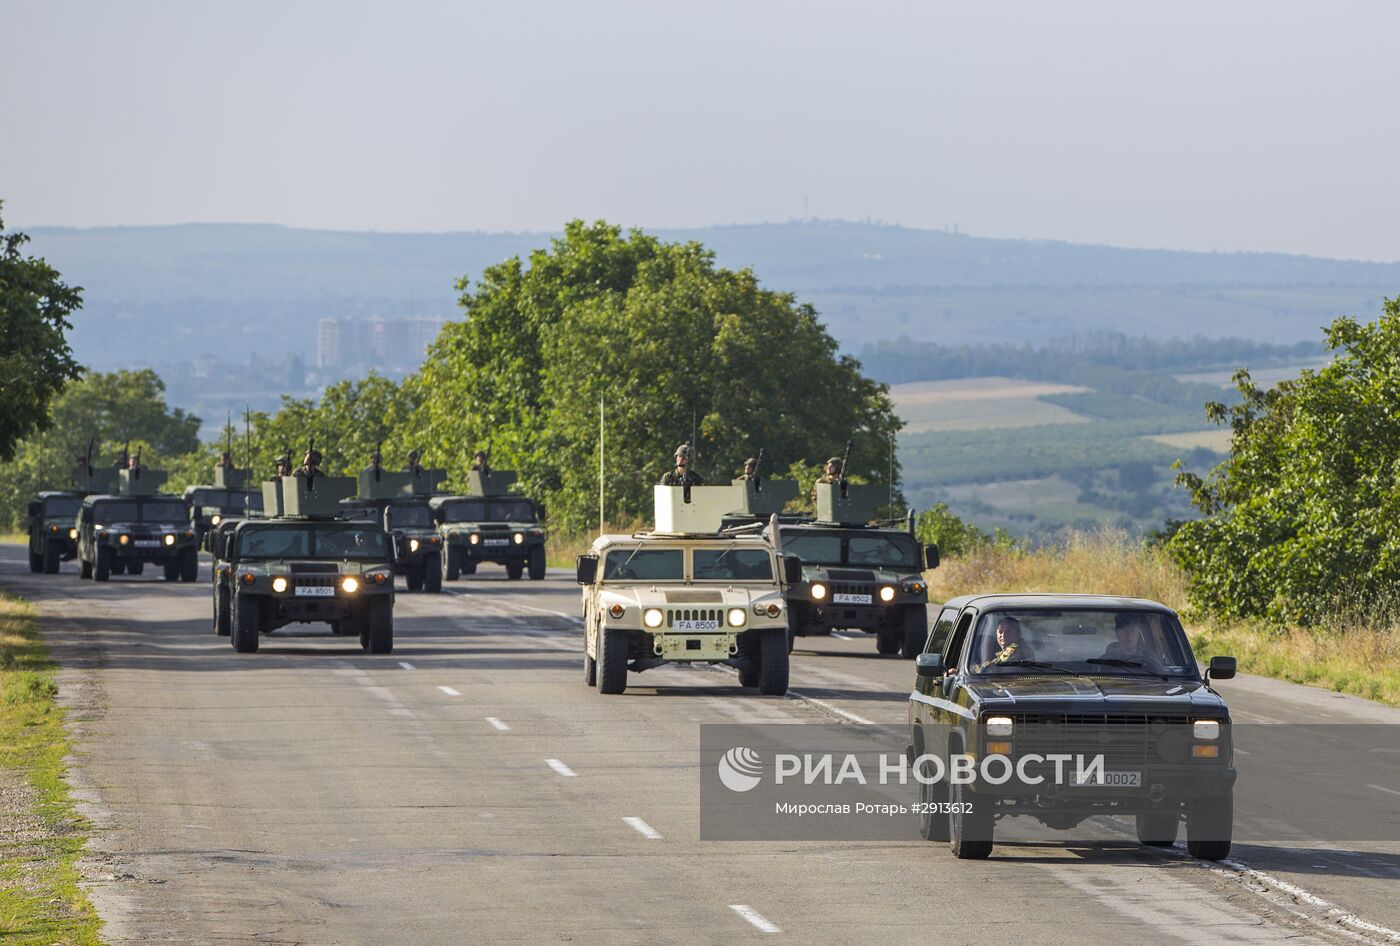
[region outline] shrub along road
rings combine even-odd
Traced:
[[[265,640],[259,654],[239,656],[210,631],[208,588],[121,577],[104,586],[79,581],[70,565],[58,576],[29,575],[17,546],[0,549],[0,584],[35,601],[47,639],[61,665],[60,698],[70,709],[78,760],[71,777],[96,828],[87,863],[110,941],[347,943],[576,942],[731,942],[749,936],[832,943],[924,943],[941,931],[962,942],[1210,942],[1333,941],[1344,932],[1385,943],[1399,924],[1400,843],[1317,841],[1240,845],[1237,865],[1203,865],[1176,851],[1143,850],[1109,824],[1096,844],[1056,840],[1001,846],[987,862],[962,862],[911,833],[908,842],[699,842],[697,723],[901,723],[914,668],[907,662],[875,656],[871,639],[807,639],[794,655],[794,698],[758,698],[726,672],[662,668],[633,678],[625,696],[604,698],[582,684],[576,587],[563,575],[541,583],[495,581],[489,570],[439,596],[399,595],[395,654],[373,658],[317,629]],[[1320,691],[1244,678],[1222,685],[1240,722],[1400,722],[1400,712]],[[1348,783],[1394,788],[1396,758],[1362,753]],[[1285,821],[1297,794],[1281,785],[1272,810],[1263,813]],[[1394,812],[1400,797],[1375,790],[1376,807]]]

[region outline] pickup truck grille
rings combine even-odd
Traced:
[[[1178,745],[1183,751],[1189,743],[1189,720],[1185,717],[1152,717],[1134,714],[1013,714],[1015,751],[1018,755],[1033,753],[1044,755],[1058,753],[1091,757],[1102,754],[1110,768],[1116,765],[1138,765],[1163,760],[1162,750],[1173,756]]]

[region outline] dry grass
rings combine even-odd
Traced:
[[[587,551],[600,533],[596,530],[586,530],[581,532],[551,533],[547,543],[547,563],[552,567],[574,569],[576,557]],[[608,522],[602,532],[608,533],[630,534],[646,526],[639,522],[621,523]]]
[[[999,592],[1097,593],[1149,598],[1190,615],[1185,575],[1162,551],[1145,547],[1119,532],[1076,533],[1063,545],[1028,551],[982,548],[962,558],[945,561],[941,567],[928,573],[931,599],[944,600],[961,594]],[[1251,623],[1218,624],[1207,620],[1192,620],[1187,629],[1199,658],[1225,654],[1237,657],[1241,671],[1325,688],[1400,706],[1400,616],[1375,620],[1351,619],[1330,627],[1277,631]]]

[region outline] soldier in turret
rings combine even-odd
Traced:
[[[289,455],[284,453],[276,458],[275,463],[275,470],[274,477],[278,479],[291,475],[291,463]]]
[[[310,447],[304,456],[301,468],[298,472],[310,479],[321,475],[321,471],[319,465],[323,458],[321,452],[312,447]]]
[[[831,457],[825,464],[824,473],[815,481],[812,493],[812,502],[816,503],[816,484],[825,483],[839,483],[843,477],[843,463],[840,457]]]
[[[479,450],[475,452],[470,469],[474,471],[488,472],[489,470],[487,455],[485,451]]]
[[[661,481],[662,486],[696,486],[703,485],[703,478],[697,473],[690,469],[692,449],[687,442],[677,447],[675,455],[675,469],[665,474]]]
[[[365,471],[372,473],[375,479],[379,480],[379,475],[382,470],[382,454],[378,448],[369,455],[369,464]]]
[[[403,469],[408,472],[416,474],[421,470],[420,460],[421,456],[420,451],[413,449],[408,452],[406,464]]]
[[[756,479],[758,459],[754,457],[750,457],[744,461],[743,473],[738,479],[746,481]]]
[[[231,454],[227,451],[220,452],[220,454],[216,462],[216,468],[230,468],[232,464]]]

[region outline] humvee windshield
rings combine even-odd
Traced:
[[[434,524],[431,509],[423,505],[390,505],[388,511],[388,520],[390,528],[432,528]]]
[[[246,529],[240,533],[238,551],[240,559],[301,558],[338,558],[384,559],[390,557],[385,535],[379,529],[352,523],[319,525],[287,525],[283,524]]]
[[[444,503],[441,508],[444,522],[482,522],[533,521],[535,517],[532,505],[527,499],[472,499]]]
[[[684,581],[684,553],[682,549],[652,549],[638,548],[630,550],[616,550],[608,553],[604,566],[604,580],[648,581]]]
[[[157,499],[140,501],[136,500],[110,500],[93,503],[93,521],[97,523],[123,522],[128,523],[140,522],[153,523],[186,523],[187,515],[184,503],[176,500]]]
[[[693,572],[695,580],[773,580],[772,556],[764,549],[730,547],[726,549],[694,549],[693,554]]]
[[[828,532],[800,529],[780,530],[784,554],[799,557],[804,564],[823,565],[841,565],[920,569],[919,549],[913,538],[905,533],[856,533]]]
[[[42,514],[47,517],[75,517],[83,501],[78,497],[54,496],[43,499]]]
[[[993,611],[980,617],[969,653],[968,669],[975,673],[998,674],[1071,672],[1076,674],[1198,677],[1190,647],[1178,623],[1169,615],[1154,611],[1094,609],[1064,609],[1025,611]],[[1032,661],[1036,665],[1015,662]]]

